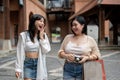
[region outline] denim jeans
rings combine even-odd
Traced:
[[[63,72],[63,80],[82,80],[82,64],[70,62],[65,62]]]
[[[37,63],[38,59],[36,58],[37,59],[31,58],[27,58],[26,56],[24,63],[24,78],[36,79],[37,69]]]

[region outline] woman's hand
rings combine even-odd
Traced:
[[[21,73],[19,72],[15,72],[15,76],[18,78],[19,78]]]
[[[88,56],[81,56],[82,58],[79,62],[79,63],[83,63],[87,61],[89,58]]]
[[[75,59],[73,54],[69,54],[71,53],[67,54],[66,53],[66,57],[67,61],[72,62],[74,62],[74,58]]]
[[[44,27],[40,30],[40,34],[38,35],[40,35],[40,39],[44,39],[45,27]]]

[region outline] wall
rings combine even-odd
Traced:
[[[87,4],[90,0],[74,0],[74,9],[75,13],[79,11],[83,6]]]
[[[27,29],[29,18],[30,12],[37,13],[41,14],[42,15],[46,18],[46,11],[43,5],[37,0],[23,0],[23,6],[20,5],[18,1],[19,0],[3,0],[4,4],[8,7],[3,9],[6,9],[4,10],[8,9],[6,10],[9,11],[10,14],[5,14],[3,10],[3,12],[0,12],[0,29],[1,27],[0,32],[0,48],[2,48],[2,46],[5,46],[4,49],[11,49],[10,47],[15,45],[15,32],[13,31],[15,31],[14,27],[15,29],[15,24],[18,24],[18,33],[20,33],[20,32],[25,30],[26,29]],[[6,24],[5,21],[5,16],[10,19],[7,25],[9,28],[8,27],[6,31],[5,27],[6,29],[5,24]],[[49,27],[47,27],[46,30],[49,35]],[[11,35],[5,35],[6,33],[9,34]],[[5,38],[7,38],[5,37],[10,38],[6,40]],[[7,5],[5,4],[6,2],[7,4]],[[48,26],[48,25],[49,24],[45,25]],[[8,44],[9,42],[9,46]]]
[[[26,10],[25,13],[26,13],[26,16],[25,17],[26,17],[26,24],[25,25],[26,25],[26,29],[28,29],[28,23],[29,23],[29,16],[31,12],[34,14],[37,13],[37,14],[40,14],[45,17],[46,19],[47,20],[47,16],[46,16],[46,10],[45,8],[44,5],[42,5],[38,0],[25,0],[25,7],[26,7]],[[50,35],[50,32],[49,32],[49,26],[48,26],[48,23],[46,24],[46,32],[47,32],[48,36]],[[46,21],[47,22],[47,21]]]

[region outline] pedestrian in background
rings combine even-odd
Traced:
[[[17,58],[15,66],[16,67],[15,70],[16,77],[19,78],[21,76],[23,76],[21,77],[25,79],[23,80],[47,80],[46,62],[46,53],[48,53],[51,49],[49,41],[47,36],[45,32],[45,18],[42,16],[38,14],[33,14],[30,19],[28,30],[25,31],[20,33],[20,34],[17,46],[17,56],[16,56]]]
[[[73,33],[74,34],[68,34],[64,39],[62,43],[59,51],[58,52],[58,56],[63,59],[65,59],[65,61],[63,71],[63,80],[82,80],[83,69],[82,65],[87,61],[100,59],[101,55],[98,47],[97,44],[93,38],[85,34],[87,26],[86,27],[86,22],[83,16],[78,16],[74,18],[71,23],[71,29]]]

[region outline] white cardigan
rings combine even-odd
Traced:
[[[37,79],[35,80],[47,80],[47,75],[46,60],[46,53],[48,53],[51,49],[51,47],[47,36],[45,32],[45,39],[43,40],[39,40],[39,46],[40,44],[39,51],[38,61],[37,68]],[[15,67],[15,71],[23,73],[21,75],[22,79],[24,75],[24,73],[23,69],[24,65],[23,62],[24,64],[25,54],[25,50],[24,49],[26,36],[26,32],[21,32],[19,38],[17,48],[17,54],[16,58],[17,56]]]

